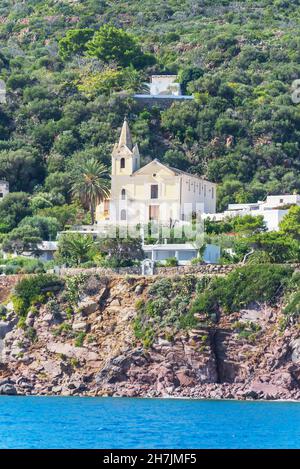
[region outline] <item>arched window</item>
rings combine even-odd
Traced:
[[[126,220],[126,210],[124,209],[122,209],[120,213],[120,218],[122,221]]]
[[[120,163],[120,168],[123,169],[125,168],[125,158],[121,158]]]
[[[123,189],[121,191],[121,200],[125,200],[126,198],[126,191],[127,190]]]

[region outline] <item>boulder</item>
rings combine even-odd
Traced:
[[[43,363],[44,367],[44,371],[52,378],[55,378],[61,376],[62,372],[60,365],[58,362],[51,360],[48,359],[48,360]]]
[[[43,321],[47,323],[47,324],[51,324],[53,320],[53,314],[51,313],[46,313],[43,317]]]
[[[298,338],[293,340],[292,340],[289,345],[292,352],[291,359],[294,363],[299,362],[300,360],[300,338]]]
[[[144,285],[139,284],[139,285],[136,286],[134,292],[137,295],[141,295],[144,289]]]
[[[61,392],[62,391],[62,387],[60,386],[53,386],[51,390],[52,392],[56,394]]]
[[[96,360],[99,358],[97,353],[91,351],[84,347],[77,347],[70,345],[72,344],[53,342],[48,342],[46,346],[48,351],[56,354],[63,355],[67,357],[73,358],[73,357],[79,360],[83,359],[87,361],[91,360],[92,361]]]
[[[110,302],[110,306],[120,306],[120,300],[119,298],[115,298]]]
[[[179,379],[180,386],[184,387],[191,386],[195,384],[195,380],[187,374],[186,370],[181,370],[176,373],[176,374],[178,381]]]
[[[252,384],[249,391],[252,392],[258,396],[258,397],[268,399],[275,399],[284,398],[285,392],[286,390],[282,387],[267,383],[263,383],[258,381],[256,381],[252,383]]]
[[[26,318],[25,322],[26,326],[31,327],[33,327],[35,320],[35,316],[30,314],[28,314],[28,316]]]
[[[7,302],[6,309],[9,313],[10,312],[14,312],[14,307],[13,302],[9,302],[8,304]]]
[[[78,306],[81,311],[83,316],[87,316],[93,313],[98,309],[99,305],[95,300],[87,299],[85,299],[78,304]]]
[[[17,391],[14,385],[10,383],[8,383],[0,385],[0,395],[17,395]]]
[[[0,321],[0,339],[4,339],[4,338],[8,332],[12,329],[12,327],[10,323],[5,321]]]
[[[87,330],[87,326],[86,322],[82,321],[80,322],[74,322],[72,326],[72,329],[76,332],[86,332]]]

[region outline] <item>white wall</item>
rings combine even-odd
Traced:
[[[201,208],[205,213],[216,213],[216,184],[214,184],[201,178],[196,178],[192,176],[184,175],[182,178],[182,211],[185,204],[191,204],[192,211],[200,210],[197,204],[204,204]]]
[[[270,210],[264,210],[260,212],[260,215],[263,215],[264,220],[266,224],[268,231],[278,231],[279,229],[279,225],[281,221],[288,212],[288,210],[276,210],[272,209]]]
[[[280,195],[268,196],[265,203],[264,204],[266,208],[269,207],[277,207],[281,205],[292,204],[300,204],[300,196],[296,194],[292,194],[290,195]]]
[[[181,95],[181,91],[180,84],[176,82],[178,76],[174,75],[155,75],[151,77],[150,90],[150,95],[173,95],[177,96]]]

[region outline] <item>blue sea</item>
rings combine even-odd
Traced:
[[[151,449],[162,448],[182,449],[189,448],[197,449],[204,448],[300,448],[300,403],[284,402],[207,401],[203,400],[110,398],[68,397],[26,397],[0,396],[0,448],[106,448],[110,449],[117,448],[147,448]]]

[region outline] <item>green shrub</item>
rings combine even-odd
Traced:
[[[193,313],[203,313],[209,315],[214,315],[218,314],[220,309],[227,313],[237,311],[253,302],[275,304],[278,297],[282,295],[285,288],[291,279],[292,273],[292,269],[286,266],[267,264],[261,265],[247,265],[237,269],[230,273],[227,277],[221,278],[216,278],[211,281],[207,289],[196,298],[192,306]]]
[[[65,281],[64,299],[69,303],[69,307],[76,306],[79,300],[80,294],[87,278],[87,275],[80,273],[80,274],[67,277]]]
[[[168,267],[173,267],[178,265],[178,261],[176,257],[170,257],[165,260],[165,266]]]
[[[198,257],[196,257],[191,260],[191,265],[200,265],[204,263],[202,262],[204,262],[202,257],[200,256]]]
[[[24,317],[20,317],[18,322],[17,327],[21,328],[21,329],[25,330],[26,326],[26,318]]]
[[[2,304],[0,304],[0,318],[5,319],[7,310],[6,311],[6,307]]]
[[[35,328],[28,326],[30,327],[26,327],[25,332],[25,337],[31,341],[32,342],[36,341],[37,337],[37,333],[35,329]]]
[[[21,273],[27,274],[36,273],[45,273],[47,268],[47,263],[44,262],[37,259],[28,258],[20,256],[12,258],[4,259],[0,260],[2,265],[0,269],[1,273],[5,273],[7,275],[11,275]]]
[[[76,347],[82,347],[84,342],[85,336],[86,338],[86,333],[82,331],[78,332],[75,338],[75,342],[74,343]]]
[[[284,314],[292,316],[297,316],[297,318],[300,314],[300,291],[296,291],[291,297],[289,302],[284,309]]]
[[[53,334],[55,336],[66,335],[69,337],[73,337],[72,327],[69,323],[63,322],[63,323],[58,326],[58,327],[54,329]]]
[[[238,334],[239,337],[244,339],[253,344],[256,340],[258,335],[261,331],[261,326],[251,321],[241,322],[242,321],[238,321],[233,324],[233,327]]]
[[[247,262],[247,264],[268,264],[272,263],[272,259],[270,255],[266,251],[258,250],[256,251],[248,257]]]
[[[138,299],[140,300],[137,300],[135,304],[135,308],[137,311],[141,310],[144,306],[144,300]]]
[[[60,290],[63,284],[62,280],[56,276],[51,274],[42,274],[34,276],[26,277],[19,281],[14,290],[13,297],[12,297],[15,310],[17,314],[25,316],[32,305],[42,303],[47,299],[47,293]]]

